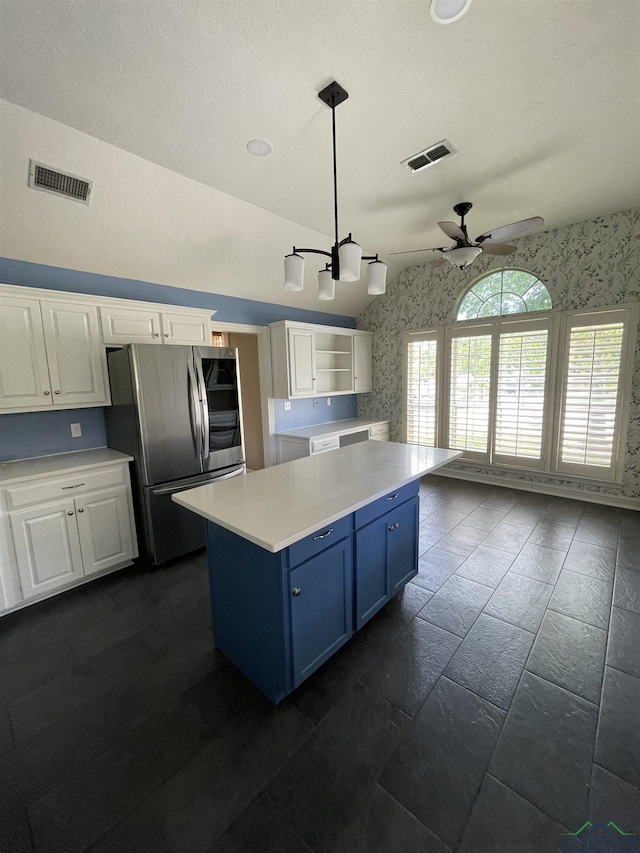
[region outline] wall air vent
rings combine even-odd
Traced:
[[[30,159],[29,178],[29,187],[41,190],[88,204],[89,203],[92,186],[92,182],[74,175],[55,170]]]
[[[457,152],[448,140],[443,140],[438,143],[416,154],[404,161],[402,161],[402,165],[412,172],[417,172],[422,170],[445,158]]]

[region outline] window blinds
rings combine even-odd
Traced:
[[[408,345],[407,376],[407,443],[422,444],[434,446],[436,442],[437,366],[437,340],[432,338],[421,340],[409,340]]]
[[[624,327],[623,321],[599,324],[576,326],[570,329],[566,370],[561,442],[561,462],[599,468],[610,468],[613,463],[613,452],[616,435],[619,378],[621,363]]]
[[[542,452],[547,364],[548,333],[546,329],[517,331],[501,334],[499,341],[499,359],[498,363],[495,438],[495,455],[515,460],[541,460]]]
[[[488,453],[488,437],[490,402],[491,347],[492,338],[491,334],[451,338],[451,362],[449,400],[449,448],[460,449],[471,453],[484,454]]]

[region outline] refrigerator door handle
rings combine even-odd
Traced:
[[[215,477],[211,477],[185,485],[172,486],[168,486],[152,489],[152,494],[156,496],[172,494],[204,485],[212,484],[220,480],[225,480],[245,473],[245,467],[244,466],[228,473]]]
[[[198,458],[202,463],[202,410],[197,389],[197,379],[191,353],[190,351],[187,357],[187,364],[189,388],[189,412],[192,436]]]
[[[194,361],[200,387],[201,410],[202,430],[202,448],[201,455],[203,470],[210,457],[210,434],[209,413],[207,393],[202,367],[202,359],[199,354],[195,354]]]

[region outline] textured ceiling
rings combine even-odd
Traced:
[[[475,0],[466,16],[454,25],[439,26],[430,21],[428,0],[347,0],[195,2],[128,0],[2,0],[0,94],[9,100],[325,235],[332,233],[330,111],[317,98],[317,91],[335,77],[350,93],[350,99],[337,110],[341,236],[349,232],[370,251],[390,252],[444,244],[436,220],[454,218],[452,204],[469,199],[475,206],[468,218],[470,235],[532,215],[544,216],[547,229],[640,204],[640,1],[628,0]],[[399,162],[445,137],[459,152],[442,163],[412,176]],[[271,158],[253,158],[246,151],[246,141],[256,137],[269,140],[275,149]],[[269,282],[269,301],[278,301],[283,282]],[[273,245],[273,253],[280,257],[290,246]]]

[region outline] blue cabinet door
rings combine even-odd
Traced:
[[[400,591],[409,580],[417,574],[418,547],[419,507],[419,498],[413,498],[385,516],[387,539],[387,562],[389,587],[391,597]]]
[[[355,535],[355,626],[356,630],[363,626],[389,599],[389,590],[387,568],[387,540],[388,534],[385,516],[383,516],[357,531]]]
[[[296,687],[314,671],[351,637],[353,630],[352,601],[352,541],[350,537],[288,572],[294,683]]]

